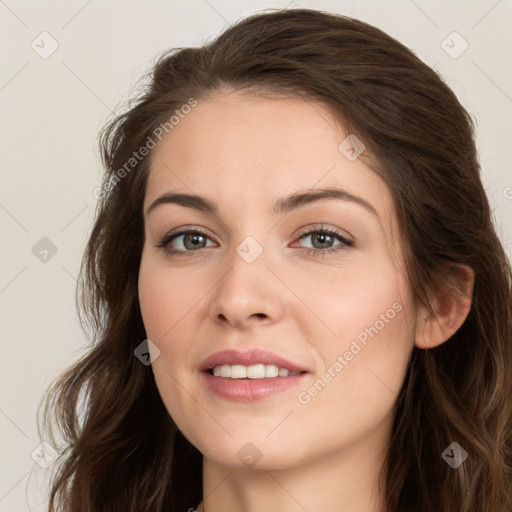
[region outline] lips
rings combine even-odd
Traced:
[[[249,366],[257,364],[274,365],[278,367],[287,369],[291,372],[306,372],[308,370],[292,362],[283,357],[271,352],[259,349],[253,349],[245,351],[231,349],[218,352],[213,354],[208,357],[200,364],[199,369],[202,372],[207,372],[216,366],[227,365],[238,365]]]
[[[272,352],[259,349],[253,349],[245,351],[231,349],[215,353],[207,357],[199,366],[200,380],[207,390],[219,398],[233,402],[252,402],[270,398],[298,386],[308,378],[309,371],[304,367]],[[265,365],[273,365],[275,373],[275,366],[282,370],[288,370],[291,375],[259,378],[233,378],[214,375],[212,368],[229,365],[232,369],[238,365],[249,367],[260,364]]]

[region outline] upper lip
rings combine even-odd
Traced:
[[[256,364],[275,365],[281,368],[287,369],[291,372],[295,372],[308,371],[300,366],[291,362],[285,358],[271,352],[259,349],[253,349],[245,351],[241,351],[232,349],[228,349],[213,354],[207,357],[199,366],[199,371],[208,371],[216,366],[225,365],[238,365],[248,366]]]

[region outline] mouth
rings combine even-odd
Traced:
[[[220,398],[234,402],[250,402],[270,398],[293,388],[304,382],[310,372],[306,369],[274,353],[257,349],[244,352],[235,350],[226,350],[207,357],[199,367],[202,383],[207,391]]]
[[[248,366],[244,365],[228,365],[230,364],[217,365],[205,371],[207,373],[213,376],[232,379],[243,379],[247,380],[254,379],[270,379],[282,377],[290,377],[307,373],[307,370],[297,371],[291,371],[287,368],[281,367],[274,365],[260,363],[256,363]]]

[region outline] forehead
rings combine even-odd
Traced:
[[[320,103],[293,98],[264,98],[256,95],[230,92],[201,101],[182,118],[152,151],[144,208],[161,193],[172,188],[210,197],[220,203],[245,202],[246,207],[263,199],[276,200],[299,189],[340,186],[347,191],[359,194],[363,193],[370,202],[382,203],[381,208],[389,207],[389,192],[380,177],[359,158],[351,162],[339,147],[347,136],[329,107]]]

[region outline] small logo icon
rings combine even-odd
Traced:
[[[365,149],[364,143],[354,134],[350,134],[339,144],[338,149],[349,161],[355,161]]]
[[[442,452],[442,457],[452,468],[456,469],[468,458],[468,454],[457,442],[453,442]]]
[[[46,237],[42,237],[32,248],[32,252],[41,262],[46,263],[57,253],[58,249],[56,245],[52,241]]]
[[[256,464],[262,456],[261,452],[252,442],[247,442],[237,453],[238,457],[243,464],[250,467]]]
[[[248,236],[239,245],[236,250],[239,255],[249,264],[254,262],[263,252],[263,248],[252,236]]]
[[[463,38],[461,34],[456,31],[452,31],[441,43],[441,48],[453,59],[457,59],[466,51],[470,44]]]
[[[46,469],[55,461],[59,453],[54,449],[52,445],[46,442],[41,442],[31,453],[31,457],[41,468]]]
[[[134,354],[145,366],[149,366],[151,364],[159,357],[161,352],[157,345],[150,340],[146,339],[134,350]]]
[[[43,59],[47,59],[58,49],[59,45],[57,41],[47,32],[43,31],[32,41],[31,46],[34,51]]]

